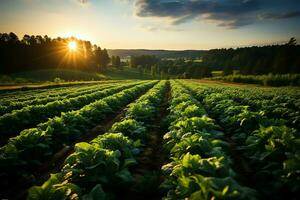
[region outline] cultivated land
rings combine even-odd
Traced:
[[[0,198],[17,199],[167,199],[277,199],[297,199],[300,191],[300,89],[296,87],[287,87],[281,88],[248,86],[237,84],[221,84],[217,82],[188,80],[125,80],[90,82],[86,84],[71,84],[22,90],[5,90],[0,92]],[[118,71],[113,75],[118,77]]]
[[[37,70],[20,73],[15,73],[7,75],[0,75],[0,90],[19,89],[31,89],[41,87],[51,87],[67,85],[84,84],[92,83],[97,81],[122,80],[134,79],[143,80],[148,80],[154,78],[148,73],[144,73],[138,69],[124,66],[120,68],[110,67],[104,71],[100,73],[79,71],[77,70],[59,69]]]

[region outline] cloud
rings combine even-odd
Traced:
[[[280,19],[284,19],[296,17],[300,16],[300,10],[298,11],[294,11],[283,13],[267,13],[259,15],[258,18],[261,20],[268,19],[275,20]]]
[[[143,30],[150,31],[148,32],[164,31],[174,31],[179,32],[184,30],[173,26],[158,26],[146,25],[142,25],[140,28]]]
[[[142,18],[148,17],[165,18],[169,20],[174,25],[185,23],[194,20],[202,20],[211,22],[216,24],[219,26],[227,28],[236,28],[254,23],[257,19],[258,14],[261,19],[279,19],[295,17],[299,16],[299,12],[288,12],[284,14],[274,15],[276,14],[268,14],[260,15],[261,11],[281,9],[284,7],[292,8],[294,3],[300,9],[300,5],[299,1],[291,0],[282,1],[276,0],[271,1],[269,0],[134,0],[135,15]]]

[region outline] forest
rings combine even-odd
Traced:
[[[231,48],[227,49],[212,49],[202,54],[201,61],[188,58],[168,59],[159,59],[158,57],[150,55],[136,56],[131,57],[131,66],[151,71],[152,75],[168,74],[183,78],[195,78],[210,77],[212,71],[219,70],[224,71],[224,75],[228,75],[232,74],[234,70],[239,70],[240,74],[248,75],[277,74],[300,73],[300,46],[293,37],[290,41],[283,45],[261,46],[262,47],[257,46],[240,48],[235,49]]]
[[[80,40],[74,37],[68,38],[60,38],[60,37],[53,39],[46,35],[44,36],[24,35],[22,39],[19,39],[17,35],[11,32],[12,33],[0,33],[0,73],[8,73],[21,72],[30,70],[51,69],[61,68],[66,69],[75,69],[85,71],[98,71],[102,68],[106,67],[110,61],[110,59],[106,49],[102,49],[96,45],[92,45],[90,41]],[[70,52],[68,46],[68,41],[75,41],[77,45],[77,49],[76,52]]]

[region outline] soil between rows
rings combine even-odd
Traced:
[[[171,83],[167,82],[167,87],[165,95],[161,104],[160,105],[159,111],[152,124],[148,131],[149,138],[147,143],[142,153],[137,160],[138,160],[138,164],[130,170],[134,178],[134,182],[128,190],[121,191],[117,193],[123,196],[117,196],[117,199],[130,200],[138,200],[142,199],[146,200],[161,199],[163,195],[159,188],[160,184],[165,180],[161,172],[161,168],[163,165],[168,163],[168,154],[164,151],[163,146],[163,135],[167,132],[168,128],[167,124],[165,124],[165,119],[169,113],[168,109],[169,105],[170,91],[170,84]]]

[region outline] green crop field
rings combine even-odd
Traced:
[[[73,199],[96,200],[127,199],[202,200],[229,199],[251,200],[258,199],[297,199],[300,191],[300,89],[296,87],[279,88],[221,84],[188,80],[111,80],[44,88],[0,91],[0,199],[27,199],[31,200],[44,199],[54,200]]]

